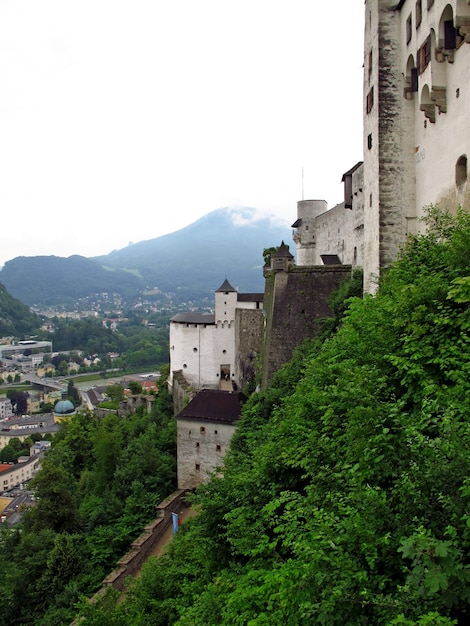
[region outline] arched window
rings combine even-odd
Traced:
[[[468,161],[466,155],[461,155],[457,161],[455,169],[455,179],[456,185],[459,189],[463,187],[467,182],[468,178]]]
[[[434,124],[436,116],[435,108],[435,103],[431,99],[430,95],[430,91],[428,85],[424,85],[421,92],[420,105],[420,110],[424,111],[425,117],[430,120]]]

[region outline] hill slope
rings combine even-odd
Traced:
[[[257,219],[255,209],[245,208],[237,209],[223,208],[212,212],[188,226],[171,234],[134,244],[106,255],[88,259],[79,255],[66,258],[52,256],[30,257],[18,257],[6,263],[0,274],[0,278],[10,293],[28,305],[62,303],[101,292],[113,292],[128,298],[135,297],[139,290],[157,287],[163,292],[177,294],[182,299],[210,296],[226,276],[244,292],[264,291],[264,282],[262,274],[263,248],[279,245],[283,239],[294,250],[290,228],[286,225],[279,225],[269,218]]]
[[[22,338],[37,331],[40,325],[40,321],[38,317],[28,309],[29,308],[17,299],[11,296],[3,284],[0,283],[0,336],[6,337],[11,336]]]
[[[290,364],[278,372],[270,388],[253,395],[246,404],[221,473],[199,489],[193,501],[201,512],[179,531],[163,558],[148,563],[123,604],[86,605],[86,624],[178,624],[195,626],[245,624],[431,626],[469,623],[470,565],[469,503],[470,448],[470,342],[467,335],[470,324],[470,215],[462,213],[454,223],[438,215],[430,234],[413,237],[400,260],[386,274],[375,297],[353,299],[339,331],[323,343],[304,345]]]

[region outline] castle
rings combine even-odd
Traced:
[[[468,155],[470,151],[470,0],[365,0],[365,13],[363,103],[363,161],[344,174],[345,202],[328,211],[325,201],[307,201],[298,203],[298,220],[293,224],[299,265],[322,264],[322,254],[336,255],[341,262],[364,267],[365,291],[374,292],[380,272],[394,261],[408,234],[416,234],[423,229],[422,219],[426,205],[434,204],[454,212],[459,205],[470,210],[470,189],[468,183]]]
[[[172,319],[171,368],[177,367],[177,375],[197,389],[207,386],[223,389],[222,381],[228,376],[230,382],[241,386],[250,378],[242,372],[261,358],[264,384],[268,383],[273,373],[292,356],[293,349],[305,338],[313,335],[318,318],[328,314],[327,297],[354,267],[364,268],[364,291],[374,293],[381,272],[395,260],[408,235],[422,232],[425,207],[433,203],[454,213],[459,205],[470,210],[470,191],[468,183],[468,157],[470,146],[470,0],[365,0],[364,65],[363,92],[363,159],[343,174],[344,202],[329,210],[324,200],[301,200],[297,206],[297,220],[292,224],[298,264],[282,244],[272,256],[270,266],[265,269],[266,293],[250,304],[252,316],[242,319],[240,298],[228,282],[216,292],[215,320]],[[223,346],[209,339],[209,344],[217,347],[207,362],[209,374],[202,376],[200,366],[205,360],[199,349],[199,339],[207,331],[206,320],[222,339],[224,328],[232,333],[226,359],[216,352]],[[192,335],[183,355],[177,346],[187,339]],[[177,324],[184,325],[186,330],[176,329]]]

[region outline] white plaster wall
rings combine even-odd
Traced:
[[[315,223],[316,245],[316,253],[313,265],[322,265],[321,254],[337,254],[343,264],[353,264],[354,248],[355,244],[353,211],[349,209],[345,209],[344,204],[340,204],[318,217]]]
[[[235,319],[235,309],[237,305],[237,291],[233,292],[215,292],[215,319],[216,323],[223,322],[233,323]]]
[[[235,426],[233,425],[204,422],[200,420],[186,420],[179,418],[177,422],[177,456],[178,478],[178,489],[192,489],[207,481],[210,472],[223,464],[223,458],[230,445],[230,441],[235,430]],[[195,468],[197,463],[199,469]]]
[[[218,325],[188,324],[176,323],[172,322],[170,326],[170,366],[171,372],[181,370],[188,383],[196,389],[209,388],[218,388],[220,381],[220,365],[230,365],[231,380],[235,380],[235,323],[230,324],[226,322]]]

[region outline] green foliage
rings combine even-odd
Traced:
[[[0,283],[0,337],[11,336],[24,338],[30,334],[36,333],[40,325],[40,318],[30,311],[29,307],[24,304],[10,294],[2,283]]]
[[[61,626],[72,622],[76,614],[76,606],[84,596],[91,596],[146,525],[155,515],[155,505],[176,489],[176,432],[171,403],[164,385],[160,396],[155,400],[152,413],[122,419],[113,414],[100,420],[92,413],[79,413],[62,425],[54,439],[52,447],[43,460],[41,469],[30,483],[36,497],[34,506],[26,512],[19,530],[0,529],[0,622],[14,626]]]
[[[224,465],[224,477],[215,477],[193,497],[200,514],[183,527],[162,559],[149,562],[123,604],[99,608],[112,623],[201,625],[216,624],[285,625],[449,625],[468,622],[470,615],[470,459],[469,454],[470,376],[470,313],[467,290],[470,273],[470,216],[461,212],[456,218],[428,209],[428,234],[412,237],[398,261],[382,279],[377,296],[350,299],[336,333],[321,341],[307,342],[290,363],[278,373],[269,389],[254,395],[246,405]]]

